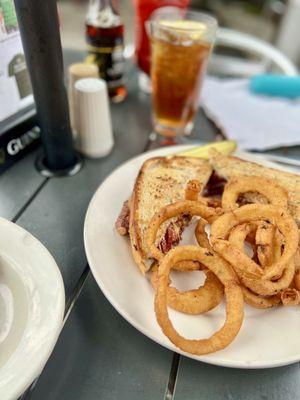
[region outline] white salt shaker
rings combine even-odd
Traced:
[[[99,78],[99,71],[98,66],[94,64],[82,63],[75,63],[70,65],[68,70],[69,74],[68,79],[69,84],[68,87],[69,107],[70,113],[70,121],[74,136],[76,135],[75,116],[75,82],[80,79],[87,78]]]
[[[108,96],[106,81],[95,78],[85,78],[78,80],[75,84],[75,109],[76,131],[75,145],[78,151],[89,157],[97,158],[106,156],[112,150],[114,142],[113,137],[111,120]]]

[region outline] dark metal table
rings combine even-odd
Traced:
[[[168,399],[255,400],[292,400],[300,398],[300,377],[299,364],[270,370],[238,370],[211,366],[185,358],[165,349],[144,336],[127,323],[111,306],[101,292],[89,271],[84,250],[82,231],[85,213],[90,199],[102,180],[118,165],[131,157],[147,150],[150,146],[148,136],[151,129],[149,97],[138,91],[135,71],[131,66],[128,76],[129,95],[124,103],[112,106],[115,146],[111,155],[99,160],[86,160],[83,170],[76,176],[69,178],[43,178],[36,172],[33,163],[37,153],[31,154],[0,177],[0,215],[11,220],[24,227],[44,243],[56,260],[64,279],[67,303],[65,323],[57,344],[39,379],[22,398],[34,400],[52,400],[141,399],[145,400]],[[193,139],[208,141],[215,139],[216,131],[207,119],[199,112]],[[294,148],[293,155],[300,155],[299,148]]]

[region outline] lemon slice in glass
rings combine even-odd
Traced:
[[[207,26],[204,24],[198,21],[184,20],[160,20],[159,23],[160,26],[176,31],[176,33],[181,34],[193,40],[198,40],[202,38],[203,36],[207,31]]]

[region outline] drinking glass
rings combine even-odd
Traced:
[[[146,22],[151,42],[151,70],[152,90],[153,120],[154,132],[178,143],[178,138],[190,134],[194,125],[194,118],[199,105],[200,92],[210,54],[212,50],[217,30],[217,21],[213,17],[199,12],[179,10],[171,13],[160,13],[156,19]]]

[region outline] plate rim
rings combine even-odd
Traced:
[[[16,373],[12,374],[13,376],[2,385],[0,385],[0,395],[3,400],[7,399],[9,400],[17,398],[24,393],[41,373],[47,362],[56,344],[62,329],[65,309],[65,292],[63,279],[59,268],[53,256],[43,243],[27,230],[19,225],[7,219],[0,217],[0,225],[5,224],[7,225],[18,234],[29,236],[34,243],[42,257],[48,259],[46,264],[48,269],[52,269],[53,277],[57,282],[58,295],[56,299],[55,308],[56,314],[51,327],[51,333],[43,343],[42,349],[38,350],[31,359],[30,368],[26,368],[20,363],[15,369]],[[18,349],[23,339],[23,334],[19,343],[4,365],[0,369],[0,380],[1,378],[1,370],[6,366],[14,352]],[[33,333],[35,335],[41,328],[40,324]],[[12,252],[10,255],[12,259],[14,259],[14,255]],[[36,335],[31,337],[35,340]],[[22,276],[21,279],[23,283]]]
[[[175,154],[176,150],[172,151],[176,148],[178,152],[187,150],[198,145],[204,144],[203,141],[191,144],[183,145],[169,146],[144,152],[129,159],[121,164],[110,173],[106,177],[100,184],[94,193],[88,205],[85,217],[83,234],[84,238],[84,245],[87,258],[93,276],[96,281],[98,286],[106,298],[113,307],[127,322],[144,335],[156,343],[171,351],[192,359],[212,365],[231,368],[244,369],[257,369],[272,368],[289,365],[300,361],[300,354],[283,359],[272,360],[272,362],[268,361],[264,363],[260,361],[252,361],[248,363],[236,360],[231,361],[219,359],[220,360],[213,360],[206,356],[197,356],[183,351],[171,343],[167,343],[151,334],[140,324],[130,317],[125,309],[117,303],[98,275],[97,270],[94,265],[93,261],[92,250],[89,248],[88,237],[87,238],[90,221],[90,216],[98,195],[102,187],[111,177],[111,176],[131,163],[140,159],[143,160],[146,155],[152,156],[155,155],[159,156],[164,151],[169,151]],[[262,162],[272,168],[281,169],[277,164],[264,159],[263,155],[251,154],[250,152],[237,150],[232,154],[242,157],[245,155],[251,157],[254,162]],[[288,168],[282,168],[282,170],[288,171]],[[295,171],[290,172],[295,173]]]

